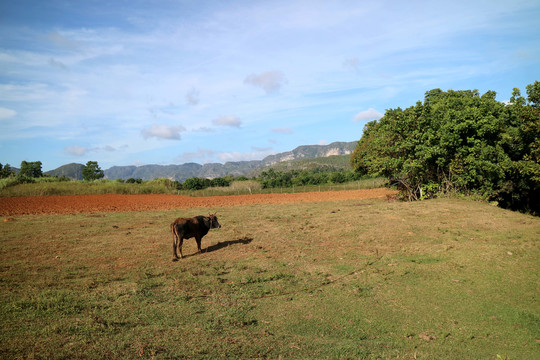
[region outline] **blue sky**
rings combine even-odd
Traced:
[[[525,86],[540,78],[540,4],[539,0],[437,1],[203,1],[117,1],[19,0],[0,2],[0,163],[18,167],[22,161],[42,161],[44,172],[72,162],[98,161],[103,170],[115,165],[200,163],[255,160],[302,145],[358,140],[367,121],[378,118],[389,108],[413,106],[429,89],[496,91],[498,101],[508,100],[514,86],[525,94]]]

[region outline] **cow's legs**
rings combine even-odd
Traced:
[[[202,251],[201,252],[201,247],[202,237],[197,236],[196,239],[197,246],[198,248],[198,252],[201,253]]]
[[[182,250],[183,238],[183,233],[178,234],[178,229],[173,227],[173,231],[172,229],[173,235],[173,261],[177,261],[179,258],[177,254],[177,248],[180,253],[180,258],[183,258]]]
[[[173,224],[172,228],[173,240],[173,261],[177,261],[179,259],[177,253],[177,235]]]
[[[183,234],[182,234],[179,236],[178,249],[180,253],[180,258],[183,258],[182,250],[183,240]]]

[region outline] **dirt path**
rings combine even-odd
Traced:
[[[185,208],[207,208],[256,204],[278,204],[308,202],[335,201],[357,199],[383,198],[396,192],[385,188],[377,189],[353,190],[344,191],[273,194],[245,195],[201,197],[193,197],[177,195],[96,195],[62,196],[12,197],[0,197],[0,216],[8,216],[32,214],[65,214],[103,212],[114,212],[162,210]]]

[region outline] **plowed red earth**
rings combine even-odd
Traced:
[[[59,196],[13,197],[0,197],[0,215],[5,216],[38,214],[71,214],[82,213],[139,211],[196,208],[208,208],[260,204],[277,204],[347,200],[358,199],[386,198],[387,195],[395,194],[395,191],[384,188],[374,189],[337,191],[328,192],[288,193],[248,195],[221,196],[203,197],[193,197],[177,195],[93,195]]]

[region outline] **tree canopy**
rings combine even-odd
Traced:
[[[522,97],[519,89],[515,88],[509,103],[498,102],[494,91],[488,91],[482,95],[476,90],[459,91],[434,89],[426,92],[424,101],[405,109],[389,109],[380,120],[366,123],[363,135],[351,157],[351,165],[359,174],[382,175],[392,180],[402,191],[403,196],[412,200],[433,197],[443,193],[474,193],[499,202],[503,207],[540,212],[540,81],[527,86],[527,98]]]
[[[104,177],[104,171],[100,169],[100,168],[97,161],[88,161],[86,165],[82,168],[82,174],[83,180],[90,181],[100,179]]]
[[[6,163],[7,164],[3,165],[0,163],[0,179],[2,178],[6,178],[14,174],[14,172],[10,165]]]
[[[41,177],[43,176],[42,167],[42,163],[41,161],[37,161],[33,162],[22,161],[21,163],[21,167],[19,172],[19,176],[25,176],[31,178],[36,178]]]

